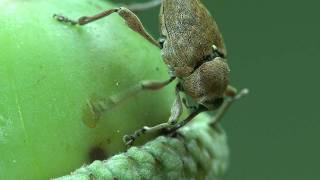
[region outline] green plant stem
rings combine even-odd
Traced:
[[[225,133],[219,126],[216,130],[209,126],[209,116],[201,113],[195,120],[195,122],[181,129],[175,137],[168,137],[162,136],[155,139],[140,147],[131,147],[128,151],[114,156],[104,161],[94,161],[91,165],[86,165],[78,169],[69,175],[55,179],[57,180],[84,179],[172,179],[212,179],[210,180],[220,179],[226,170],[229,156]]]

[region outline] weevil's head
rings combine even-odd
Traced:
[[[221,57],[217,57],[210,61],[205,62],[198,67],[191,75],[186,78],[183,78],[182,85],[184,92],[193,98],[199,104],[204,106],[210,110],[216,109],[222,105],[223,101],[224,93],[226,89],[229,82],[229,73],[230,71],[228,66],[224,59],[220,58]]]

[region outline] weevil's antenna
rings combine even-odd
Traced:
[[[249,89],[245,88],[246,89],[243,89],[238,93],[234,96],[227,99],[225,101],[219,109],[212,121],[211,121],[209,125],[212,127],[216,127],[216,126],[220,121],[224,115],[230,107],[232,104],[232,103],[241,98],[245,96],[249,93]]]

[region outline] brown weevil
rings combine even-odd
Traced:
[[[213,126],[217,123],[233,101],[248,93],[248,89],[244,89],[238,93],[235,88],[229,85],[229,74],[230,70],[226,60],[227,54],[223,40],[215,21],[200,0],[154,0],[150,2],[134,5],[127,8],[123,7],[110,9],[93,16],[84,16],[75,21],[60,15],[53,15],[58,20],[76,25],[84,25],[107,16],[113,13],[118,13],[125,20],[127,25],[134,31],[138,33],[150,42],[161,49],[161,53],[164,61],[168,66],[170,78],[164,82],[152,81],[143,81],[124,93],[114,96],[111,107],[102,102],[92,105],[96,112],[103,112],[122,102],[123,100],[144,90],[158,90],[164,87],[176,79],[179,79],[175,89],[176,97],[171,109],[171,115],[168,122],[156,125],[152,127],[144,127],[138,130],[134,134],[124,136],[124,140],[127,145],[131,145],[141,134],[163,130],[170,132],[175,131],[186,124],[201,112],[214,110],[220,108],[211,124]],[[143,10],[161,4],[160,15],[160,27],[161,33],[159,41],[156,41],[145,29],[139,19],[131,10]],[[178,119],[182,113],[183,108],[183,104],[192,111],[187,118],[179,122]],[[188,100],[182,99],[179,92],[184,92]],[[187,106],[189,102],[197,104],[192,107]],[[224,101],[225,96],[229,97]]]

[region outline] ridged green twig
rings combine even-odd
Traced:
[[[166,137],[162,136],[140,147],[131,147],[127,152],[116,155],[104,161],[96,161],[89,165],[81,167],[70,175],[55,179],[58,180],[65,180],[106,179],[119,179],[123,180],[128,179],[188,179],[205,179],[216,180],[221,178],[227,168],[228,160],[228,149],[226,141],[226,136],[224,132],[221,128],[217,129],[212,129],[208,124],[210,119],[208,115],[202,114],[195,119],[195,123],[189,125],[181,129],[176,137]]]

